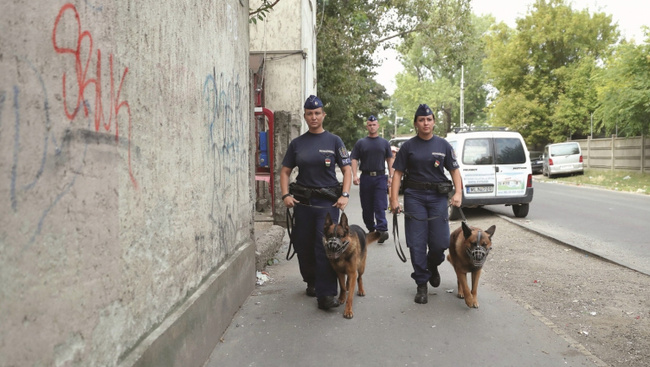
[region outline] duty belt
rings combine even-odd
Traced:
[[[372,176],[376,176],[385,175],[385,171],[362,171],[362,174]]]
[[[452,186],[451,182],[420,182],[411,180],[407,180],[406,185],[407,188],[422,190],[431,190],[436,191],[440,193],[446,193],[450,192],[453,186]]]

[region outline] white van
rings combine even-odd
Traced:
[[[567,142],[561,143],[549,144],[545,146],[543,156],[543,165],[542,174],[551,178],[555,175],[562,174],[584,174],[583,158],[580,145],[578,142]]]
[[[517,132],[493,128],[492,130],[472,131],[462,131],[449,134],[446,139],[454,149],[459,166],[463,184],[463,192],[462,207],[478,207],[486,205],[501,205],[512,206],[513,212],[516,217],[526,217],[529,211],[529,204],[533,198],[532,175],[529,153],[523,137]],[[459,219],[460,213],[456,207],[450,206],[449,220]]]

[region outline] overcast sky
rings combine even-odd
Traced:
[[[628,39],[634,38],[637,44],[643,40],[642,25],[650,26],[650,1],[646,0],[571,0],[572,8],[579,10],[588,8],[590,12],[600,11],[613,15],[613,22],[617,23],[622,36]],[[502,21],[514,28],[516,19],[524,17],[534,0],[472,0],[472,6],[473,12],[479,15],[492,14],[498,21]],[[394,76],[402,69],[401,64],[397,61],[395,52],[384,52],[379,57],[385,58],[383,65],[377,69],[378,74],[377,81],[386,87],[389,94],[394,93],[395,85]]]

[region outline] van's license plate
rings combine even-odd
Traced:
[[[474,186],[470,187],[466,187],[467,193],[489,193],[493,192],[493,186]]]

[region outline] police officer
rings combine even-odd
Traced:
[[[372,115],[368,119],[366,125],[368,136],[358,140],[351,153],[353,183],[359,186],[363,220],[369,232],[377,231],[381,232],[379,243],[383,243],[388,237],[386,216],[385,212],[388,204],[387,189],[392,177],[392,170],[393,155],[388,141],[378,135],[379,125],[376,116]],[[389,173],[386,177],[385,168],[385,161],[389,168]],[[358,177],[358,167],[361,171],[361,178]]]
[[[449,246],[450,235],[448,221],[449,194],[452,189],[451,184],[444,174],[444,169],[448,170],[451,175],[455,192],[451,198],[451,204],[460,208],[462,197],[462,182],[454,151],[446,140],[434,135],[435,118],[431,109],[425,104],[420,104],[415,114],[414,123],[417,135],[402,144],[396,156],[393,166],[395,170],[391,188],[390,203],[394,213],[402,212],[398,199],[398,192],[402,176],[407,173],[404,194],[405,235],[413,269],[411,276],[415,281],[417,289],[414,301],[421,304],[427,303],[428,299],[427,281],[434,287],[440,286],[440,275],[437,267],[444,261],[444,252]]]
[[[351,172],[349,155],[340,137],[324,130],[323,121],[326,115],[323,109],[323,102],[316,96],[310,95],[304,103],[304,118],[310,130],[291,141],[283,160],[280,175],[280,183],[283,203],[288,208],[293,208],[295,223],[292,234],[301,274],[307,285],[306,295],[317,297],[318,309],[328,309],[339,305],[336,296],[338,292],[337,277],[327,258],[323,244],[323,234],[325,217],[328,212],[334,221],[338,223],[339,211],[345,208],[348,203],[351,183]],[[295,184],[300,188],[300,196],[290,193],[289,186],[290,175],[295,166],[299,169]],[[335,169],[337,164],[343,173],[342,189],[340,188]],[[322,196],[319,191],[336,192],[337,189],[340,194]]]

